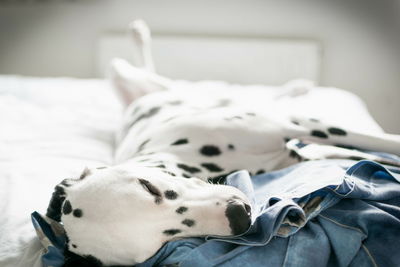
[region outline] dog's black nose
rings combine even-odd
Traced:
[[[233,201],[228,203],[227,208],[225,212],[225,214],[229,221],[229,225],[232,231],[233,236],[234,235],[238,235],[243,233],[250,227],[251,221],[251,207],[247,204],[241,202],[235,201]]]

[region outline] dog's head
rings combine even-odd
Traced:
[[[240,191],[233,187],[222,185],[213,185],[196,178],[184,178],[174,177],[158,169],[143,167],[137,168],[133,171],[127,171],[118,167],[104,167],[84,171],[79,179],[67,179],[57,185],[47,212],[47,216],[63,223],[68,237],[66,260],[66,266],[69,262],[78,267],[81,261],[90,261],[91,266],[100,265],[131,265],[144,261],[153,255],[165,242],[175,239],[185,237],[210,235],[227,236],[240,234],[247,230],[250,224],[250,208],[246,197]]]

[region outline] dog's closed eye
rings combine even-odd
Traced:
[[[152,184],[148,181],[144,179],[138,179],[140,183],[146,191],[150,193],[152,195],[156,197],[156,200],[160,201],[162,197],[162,195],[159,189]]]

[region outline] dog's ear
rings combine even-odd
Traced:
[[[64,255],[64,259],[65,259],[63,267],[100,267],[104,266],[99,260],[92,256],[86,256],[84,257],[76,254],[70,251],[66,248],[65,247]]]
[[[61,185],[57,185],[52,195],[49,205],[47,209],[46,216],[58,222],[62,221],[61,220],[61,211],[62,205],[66,197],[65,188]]]

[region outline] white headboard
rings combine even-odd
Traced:
[[[304,78],[319,82],[321,58],[321,44],[315,40],[265,37],[246,37],[179,34],[153,34],[153,43],[152,47],[156,69],[159,74],[175,79],[198,80],[223,80],[235,83],[250,84],[261,84],[278,85],[296,78]],[[121,57],[134,62],[134,51],[133,44],[127,34],[121,33],[105,33],[100,37],[97,48],[97,73],[102,78],[112,57]]]

